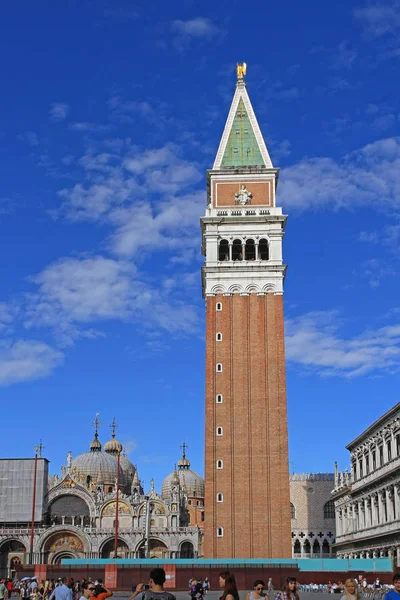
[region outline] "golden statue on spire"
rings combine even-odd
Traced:
[[[247,65],[244,61],[243,63],[237,63],[236,67],[237,73],[237,77],[238,81],[241,80],[243,80],[245,75],[246,75]]]

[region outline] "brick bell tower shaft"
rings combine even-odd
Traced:
[[[273,167],[243,80],[247,67],[243,64],[237,67],[238,78],[234,96],[213,168],[207,174],[207,208],[201,220],[202,246],[205,262],[202,270],[203,294],[206,301],[206,416],[205,447],[205,558],[291,558],[291,540],[284,340],[283,285],[286,268],[282,259],[282,242],[287,218],[276,204],[275,196],[279,170]]]

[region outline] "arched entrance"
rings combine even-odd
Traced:
[[[101,558],[115,558],[115,543],[114,539],[110,539],[104,544],[101,550]],[[128,556],[129,548],[126,542],[118,538],[117,555],[118,558],[125,558]]]
[[[53,559],[52,560],[52,564],[60,565],[63,559],[72,559],[76,557],[71,553],[69,552],[61,552],[58,554],[54,555]]]
[[[90,512],[87,503],[80,497],[72,494],[57,496],[51,503],[48,510],[48,523],[53,525],[66,524],[81,526],[86,526],[90,524]]]
[[[14,578],[18,571],[18,566],[23,564],[24,556],[26,549],[25,545],[19,540],[12,539],[4,542],[0,547],[0,577],[10,577]]]
[[[168,558],[168,548],[165,543],[159,540],[155,539],[149,539],[149,554],[148,558],[154,559],[159,558]],[[140,545],[138,549],[139,558],[146,558],[145,553],[145,540]]]
[[[194,558],[194,547],[192,543],[188,541],[181,543],[180,550],[180,558],[185,559],[190,559]]]
[[[51,536],[44,542],[43,549],[44,561],[48,564],[59,564],[62,558],[84,558],[84,544],[78,535],[69,531],[60,531]]]

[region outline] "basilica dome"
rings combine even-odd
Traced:
[[[90,451],[77,456],[72,462],[72,470],[75,468],[80,473],[86,476],[88,482],[93,482],[97,484],[102,484],[115,485],[118,467],[117,458],[107,453],[101,451],[101,444],[96,434],[94,439],[90,446]],[[119,478],[122,486],[126,485],[126,480],[124,470],[120,464]]]
[[[204,479],[196,472],[190,469],[190,462],[186,456],[186,445],[184,444],[182,456],[178,463],[178,469],[176,469],[165,478],[162,485],[162,498],[169,498],[172,488],[172,486],[176,484],[178,479],[181,486],[189,498],[193,498],[204,499]]]

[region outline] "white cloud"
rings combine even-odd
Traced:
[[[0,344],[0,385],[8,385],[19,382],[26,381],[31,381],[49,375],[56,367],[60,365],[63,359],[62,353],[56,350],[45,343],[33,340],[19,340],[12,342],[2,341]]]
[[[397,372],[400,367],[400,324],[395,324],[374,330],[368,330],[361,334],[350,337],[340,334],[340,330],[343,324],[336,311],[312,312],[298,317],[286,319],[286,356],[287,360],[306,372],[315,373],[321,376],[341,376],[349,378],[370,374],[372,375]]]
[[[171,26],[172,31],[182,38],[188,39],[193,38],[201,39],[202,38],[210,38],[219,34],[220,32],[219,28],[208,18],[202,17],[198,17],[188,20],[176,20],[172,21]]]
[[[64,103],[53,103],[50,108],[49,115],[50,115],[50,119],[54,122],[59,122],[65,120],[68,114],[70,109],[68,104]]]
[[[39,141],[38,137],[36,133],[32,131],[30,131],[17,135],[17,140],[25,142],[32,147],[35,147],[39,145]]]
[[[19,308],[15,306],[11,305],[4,302],[0,302],[0,332],[4,333],[4,331],[8,329],[14,320]]]
[[[106,132],[110,130],[110,126],[108,125],[99,124],[87,122],[77,122],[70,124],[69,128],[75,131],[89,133],[102,133]]]
[[[38,291],[27,297],[26,327],[47,327],[52,328],[62,344],[70,344],[79,336],[94,337],[100,333],[88,327],[109,320],[139,323],[144,329],[160,328],[173,334],[195,332],[198,326],[198,316],[195,309],[179,297],[167,299],[149,284],[141,280],[134,265],[99,256],[87,258],[65,258],[50,265],[31,280],[38,285]]]
[[[296,208],[301,210],[322,207],[330,207],[335,209],[346,208],[352,209],[359,205],[370,205],[379,210],[388,210],[400,208],[400,138],[386,138],[370,144],[346,156],[340,162],[328,157],[305,158],[295,165],[283,169],[281,182],[278,188],[278,203],[287,208]]]
[[[400,4],[399,0],[390,0],[385,2],[377,2],[371,3],[362,8],[355,9],[354,13],[356,17],[363,26],[367,34],[373,37],[383,37],[385,34],[396,33],[400,26]]]

